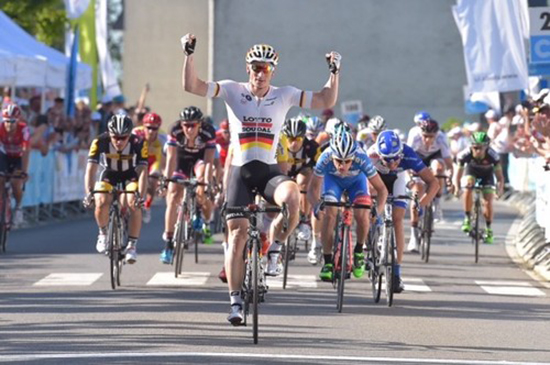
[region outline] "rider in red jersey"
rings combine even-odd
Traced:
[[[4,175],[9,174],[18,175],[22,177],[21,179],[15,179],[11,180],[13,193],[16,203],[14,221],[14,225],[20,225],[23,220],[22,212],[20,207],[23,195],[23,186],[28,177],[27,173],[29,164],[30,138],[29,130],[26,124],[22,121],[20,108],[15,104],[9,104],[2,109],[2,122],[0,125],[0,193],[3,194],[4,184]]]

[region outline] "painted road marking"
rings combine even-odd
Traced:
[[[221,353],[208,352],[203,353],[197,352],[124,352],[68,353],[31,354],[0,355],[0,361],[23,361],[57,359],[95,359],[118,358],[124,359],[141,358],[184,358],[191,359],[202,358],[206,359],[211,358],[219,358],[220,360],[229,358],[236,359],[258,359],[273,360],[277,359],[309,361],[314,363],[320,361],[348,362],[355,363],[378,364],[403,364],[472,365],[550,365],[548,362],[521,362],[501,360],[476,360],[421,358],[364,357],[358,356],[343,356],[301,355],[274,353]]]
[[[526,282],[506,281],[475,281],[475,283],[481,287],[485,291],[490,294],[500,295],[523,296],[545,296],[545,293],[537,288],[533,287],[530,283]]]
[[[52,273],[40,280],[34,283],[33,286],[88,286],[92,284],[100,278],[104,274],[100,273]]]
[[[157,272],[147,283],[146,285],[157,286],[199,286],[204,285],[207,281],[211,274],[208,272],[189,272],[183,273],[177,278],[175,277],[174,272]]]
[[[318,285],[317,280],[315,275],[288,275],[287,282],[287,288],[317,288]],[[276,277],[267,277],[266,284],[271,288],[282,288],[283,282],[283,275],[280,275]]]
[[[432,291],[430,287],[426,285],[422,279],[418,278],[403,278],[404,285],[405,287],[405,291],[427,292],[431,292]]]

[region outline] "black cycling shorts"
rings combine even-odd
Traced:
[[[283,174],[277,164],[269,165],[259,161],[255,160],[241,166],[231,166],[230,175],[228,181],[226,201],[228,207],[245,206],[254,202],[255,197],[254,188],[269,204],[275,204],[274,197],[274,193],[278,185],[285,181],[291,181],[291,178]],[[243,218],[244,214],[233,214],[226,214],[226,219]]]
[[[128,170],[124,171],[118,171],[106,169],[100,173],[99,181],[104,181],[109,183],[110,185],[115,186],[119,183],[125,184],[128,182],[137,182],[138,178],[137,172],[133,169]]]
[[[20,157],[14,157],[8,156],[4,153],[0,153],[0,175],[11,174],[12,174],[16,171],[21,171],[22,169],[22,158]]]
[[[204,160],[205,149],[203,149],[197,153],[193,153],[185,152],[178,151],[178,155],[176,171],[179,175],[183,175],[187,178],[190,178],[194,176],[194,170],[196,165],[199,160]]]
[[[431,161],[436,160],[443,160],[441,150],[438,150],[438,151],[430,155],[426,156],[420,156],[422,160],[427,167],[430,167],[431,165]]]
[[[495,186],[495,182],[494,175],[491,171],[491,173],[480,173],[479,171],[475,171],[475,169],[471,169],[468,165],[466,168],[465,175],[467,177],[472,177],[474,180],[481,179],[481,185],[484,187],[493,187]]]

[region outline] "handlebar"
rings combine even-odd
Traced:
[[[350,208],[357,209],[371,209],[371,205],[357,204],[355,204],[347,202],[338,202],[322,201],[321,204],[320,209],[323,210],[325,206],[340,207]]]

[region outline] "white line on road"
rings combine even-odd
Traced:
[[[217,358],[253,358],[271,360],[275,359],[298,360],[323,360],[344,362],[342,361],[369,363],[394,363],[398,364],[407,363],[471,365],[550,365],[550,363],[532,362],[516,362],[501,360],[502,361],[479,360],[440,359],[402,358],[369,357],[351,356],[326,356],[304,355],[282,354],[268,354],[264,353],[260,354],[244,353],[215,353],[181,352],[149,353],[143,352],[113,352],[111,353],[61,353],[14,355],[0,355],[0,361],[21,361],[55,359],[112,358],[157,358],[178,357],[195,358],[199,357],[204,358],[212,357]]]
[[[37,282],[34,283],[33,286],[88,286],[92,284],[102,276],[102,273],[52,273]]]
[[[175,277],[174,272],[158,272],[148,281],[146,285],[155,286],[200,286],[205,284],[210,276],[210,272],[193,272],[183,273],[177,278]]]
[[[287,282],[287,288],[317,288],[318,284],[315,275],[288,275]],[[283,282],[283,278],[281,274],[277,277],[267,277],[267,286],[275,288],[282,288]]]
[[[530,283],[526,282],[504,281],[475,281],[483,290],[490,294],[502,295],[521,296],[545,296],[545,293],[538,289],[533,287]]]
[[[404,286],[406,291],[426,292],[430,292],[432,291],[430,287],[426,285],[422,279],[418,278],[407,278],[403,277]]]

